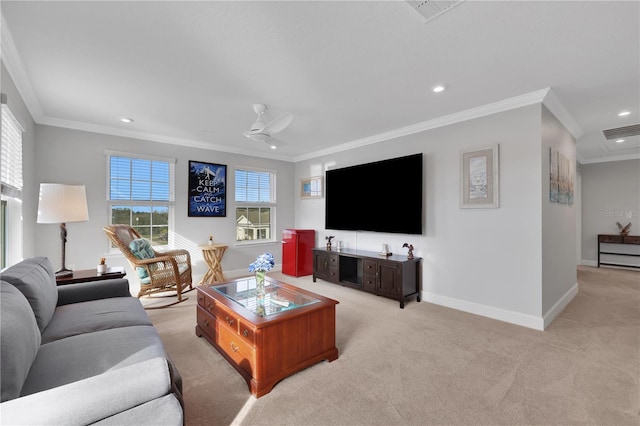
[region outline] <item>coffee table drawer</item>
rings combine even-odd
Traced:
[[[239,323],[238,334],[248,342],[251,346],[255,346],[255,332],[254,328],[245,321],[240,319]]]
[[[220,348],[232,359],[235,364],[254,377],[256,360],[255,349],[240,338],[235,332],[224,326],[218,326],[218,339],[217,341]]]
[[[204,301],[204,309],[217,318],[222,321],[226,323],[229,327],[237,329],[238,319],[236,315],[232,314],[227,311],[223,309],[209,296],[205,296]]]
[[[197,312],[197,324],[203,332],[209,336],[213,340],[215,340],[216,334],[216,318],[200,307],[198,307]]]

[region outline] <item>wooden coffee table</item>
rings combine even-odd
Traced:
[[[333,361],[338,358],[338,351],[335,345],[335,306],[339,302],[266,277],[266,293],[263,303],[257,299],[255,277],[235,279],[223,284],[197,287],[198,294],[196,336],[205,337],[245,379],[252,394],[259,397],[269,392],[278,381],[323,360]]]

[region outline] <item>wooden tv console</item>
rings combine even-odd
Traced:
[[[406,255],[395,255],[387,256],[368,251],[345,249],[339,251],[320,248],[313,248],[313,283],[318,278],[330,282],[353,288],[399,301],[400,308],[404,308],[405,300],[415,296],[417,301],[420,302],[420,292],[421,274],[420,267],[422,258],[416,257],[409,260]]]
[[[611,260],[601,261],[601,255],[625,256],[630,257],[640,257],[640,253],[636,250],[635,252],[620,250],[615,251],[611,247],[604,250],[601,248],[601,244],[632,245],[640,245],[640,236],[630,235],[622,235],[598,234],[597,261],[597,265],[598,269],[602,265],[618,266],[630,268],[640,268],[640,265],[620,262]]]

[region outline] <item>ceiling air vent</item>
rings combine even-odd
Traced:
[[[463,2],[465,0],[450,0],[446,1],[430,0],[426,0],[416,1],[406,0],[410,7],[418,13],[423,18],[425,23],[428,22],[453,8]]]
[[[603,130],[603,133],[606,139],[609,140],[625,137],[637,136],[640,135],[640,124],[635,124],[637,125],[632,125],[623,127],[606,130]]]

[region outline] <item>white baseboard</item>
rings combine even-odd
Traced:
[[[581,260],[580,264],[586,266],[598,267],[597,266],[597,261],[582,259]]]
[[[541,331],[544,330],[544,318],[503,309],[449,297],[435,294],[428,292],[422,292],[423,300],[440,305],[470,313],[490,318]]]
[[[556,302],[552,308],[547,311],[543,316],[545,330],[553,321],[571,301],[578,293],[579,288],[578,283],[575,283],[568,292]]]

